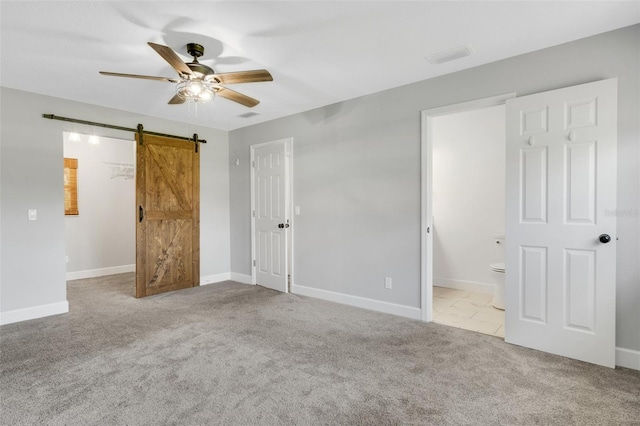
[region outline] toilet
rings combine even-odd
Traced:
[[[494,283],[496,287],[494,293],[494,297],[492,303],[493,307],[501,310],[505,310],[504,302],[505,280],[504,246],[505,236],[501,234],[496,234],[493,239],[494,243],[494,250],[496,253],[497,262],[489,265],[490,272]]]
[[[496,286],[494,293],[494,297],[492,303],[493,307],[498,308],[496,309],[504,310],[504,299],[505,277],[505,263],[493,263],[489,265],[489,267],[493,280]]]

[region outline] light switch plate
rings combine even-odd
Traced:
[[[28,219],[32,221],[38,220],[37,219],[37,210],[35,209],[29,209],[28,212]]]
[[[388,289],[392,289],[392,278],[390,277],[385,277],[385,288]]]
[[[294,209],[295,215],[300,215],[300,206],[298,205],[296,205]]]

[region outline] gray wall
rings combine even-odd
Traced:
[[[4,88],[0,89],[1,125],[1,227],[2,233],[1,252],[0,311],[5,312],[66,301],[65,268],[65,248],[63,194],[63,132],[93,133],[114,138],[131,138],[132,133],[51,120],[42,118],[42,113],[53,113],[57,115],[133,127],[140,123],[148,130],[187,136],[193,133],[194,126],[150,117]],[[228,132],[198,126],[197,134],[208,141],[201,151],[201,276],[229,272]],[[28,208],[38,208],[38,221],[27,221]]]
[[[638,171],[640,164],[639,54],[640,26],[636,25],[585,39],[436,78],[230,132],[230,161],[240,158],[240,166],[230,166],[231,250],[231,271],[250,275],[250,189],[248,161],[249,145],[287,137],[294,137],[294,203],[301,206],[302,214],[295,221],[295,284],[415,307],[420,303],[420,112],[426,109],[512,92],[520,96],[618,76],[619,88],[618,163],[618,208],[631,214],[618,218],[617,299],[617,346],[640,351],[640,288],[639,251],[640,229],[638,216],[640,177]],[[383,276],[394,277],[394,290],[384,290]]]

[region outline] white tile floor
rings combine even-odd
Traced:
[[[494,295],[479,293],[475,293],[467,291],[434,286],[433,289],[433,321],[440,324],[461,328],[486,334],[498,336],[504,338],[504,311],[494,308],[491,304]]]

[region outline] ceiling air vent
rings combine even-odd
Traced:
[[[239,115],[239,117],[244,118],[249,118],[254,116],[259,115],[259,113],[253,112],[249,112]]]
[[[471,46],[467,44],[431,54],[426,56],[426,59],[433,64],[440,64],[448,62],[469,56],[473,53]]]

